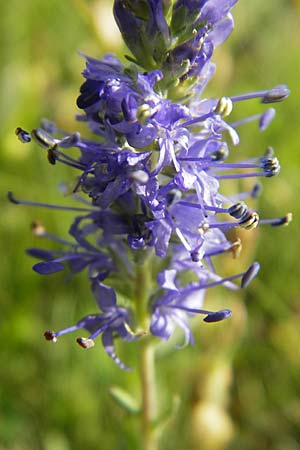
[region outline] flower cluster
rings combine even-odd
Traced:
[[[230,147],[239,144],[238,126],[257,120],[260,131],[265,130],[276,113],[273,108],[232,123],[225,120],[237,102],[258,98],[265,104],[283,101],[290,93],[284,84],[266,90],[216,99],[206,99],[202,91],[214,73],[215,67],[211,60],[214,48],[228,37],[234,25],[230,10],[237,0],[178,0],[174,2],[159,0],[128,1],[115,0],[114,12],[118,26],[133,56],[127,66],[110,54],[100,60],[85,56],[84,80],[76,104],[81,111],[78,120],[86,122],[93,133],[95,139],[85,139],[78,132],[67,134],[45,119],[40,127],[30,133],[20,128],[15,131],[22,142],[27,143],[32,140],[45,149],[50,164],[62,163],[72,167],[77,174],[72,193],[82,206],[47,205],[16,199],[11,192],[8,196],[13,203],[48,207],[78,212],[69,229],[71,240],[67,241],[49,234],[41,224],[33,224],[35,235],[53,240],[61,246],[56,250],[29,249],[28,254],[41,260],[32,267],[39,274],[52,274],[68,267],[72,275],[86,269],[100,313],[84,317],[77,324],[57,332],[46,331],[45,338],[55,342],[62,334],[83,329],[90,333],[87,338],[79,337],[76,341],[84,348],[93,347],[95,338],[101,334],[104,349],[122,369],[128,369],[115,354],[114,341],[117,337],[127,342],[151,334],[165,340],[169,339],[177,326],[183,330],[185,344],[194,343],[189,318],[202,313],[205,322],[216,322],[230,317],[231,310],[210,311],[202,308],[206,289],[220,285],[233,290],[246,287],[260,270],[257,261],[241,273],[224,278],[214,269],[214,257],[227,252],[236,257],[242,248],[240,240],[230,241],[226,233],[235,226],[250,230],[260,225],[286,225],[291,219],[291,215],[273,219],[260,219],[258,212],[246,205],[245,200],[258,197],[260,186],[256,180],[250,190],[226,196],[220,192],[220,180],[277,176],[280,170],[279,161],[270,147],[258,158],[230,163]]]

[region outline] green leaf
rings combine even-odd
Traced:
[[[118,404],[127,411],[131,413],[132,414],[138,414],[140,411],[140,407],[136,399],[132,397],[129,393],[120,387],[118,386],[114,386],[110,387],[109,391],[111,395]]]

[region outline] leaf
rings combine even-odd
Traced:
[[[110,393],[116,402],[127,411],[133,414],[137,414],[140,412],[140,408],[138,403],[135,398],[132,397],[129,393],[118,386],[111,386],[109,390]]]

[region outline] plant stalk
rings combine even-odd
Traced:
[[[153,341],[151,336],[146,336],[141,339],[139,356],[140,360],[139,365],[139,370],[141,390],[141,411],[140,416],[141,420],[140,427],[140,450],[157,450],[157,435],[154,429],[154,422],[157,417],[155,366],[155,350]],[[135,297],[136,307],[139,324],[147,334],[149,331],[149,298],[151,294],[152,275],[151,264],[151,258],[148,254],[147,257],[136,261],[136,270]]]
[[[156,388],[155,377],[155,352],[153,344],[150,339],[146,338],[141,342],[140,365],[141,395],[141,431],[140,450],[157,450],[158,447],[157,436],[154,429],[154,422],[157,416]]]

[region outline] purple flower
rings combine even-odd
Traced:
[[[189,318],[197,314],[201,314],[205,316],[203,320],[208,323],[221,321],[230,317],[232,312],[228,309],[217,311],[209,311],[202,308],[204,302],[205,290],[219,285],[223,285],[230,289],[236,289],[240,288],[236,284],[232,283],[233,280],[240,278],[241,282],[240,287],[244,288],[248,286],[257,274],[260,268],[258,263],[254,263],[243,273],[224,278],[220,277],[201,266],[198,269],[197,273],[198,279],[198,283],[193,282],[183,286],[177,286],[175,278],[184,270],[188,270],[188,264],[184,267],[182,259],[177,265],[181,268],[180,272],[174,269],[159,273],[158,284],[168,292],[161,296],[152,304],[152,314],[150,328],[152,334],[162,339],[167,340],[172,336],[177,326],[181,328],[185,336],[184,345],[195,343],[193,337],[189,322]],[[173,265],[176,266],[176,260],[173,256]],[[209,279],[215,280],[209,283]]]
[[[122,363],[115,353],[114,342],[114,338],[119,338],[125,341],[131,341],[136,338],[128,330],[128,325],[130,321],[130,312],[125,308],[117,307],[116,296],[114,289],[101,283],[97,280],[92,280],[92,290],[97,304],[102,314],[97,314],[89,315],[83,318],[74,325],[64,329],[55,332],[51,331],[46,331],[44,335],[46,339],[51,341],[56,342],[58,337],[71,332],[83,329],[87,330],[90,334],[87,338],[83,337],[77,338],[77,343],[84,348],[92,348],[95,344],[94,340],[100,335],[102,335],[102,343],[105,351],[122,370],[130,370],[126,365]]]
[[[117,143],[121,135],[126,138],[129,145],[136,148],[143,148],[149,146],[161,133],[164,137],[165,130],[172,130],[177,122],[181,119],[189,117],[187,108],[179,104],[173,104],[156,93],[154,89],[155,84],[161,79],[162,75],[160,71],[154,71],[144,74],[133,72],[131,77],[124,74],[124,68],[119,64],[117,72],[113,67],[111,72],[103,71],[104,62],[87,58],[87,68],[83,73],[87,80],[81,87],[81,93],[77,100],[77,106],[85,111],[87,121],[94,132],[103,136],[108,142]]]

